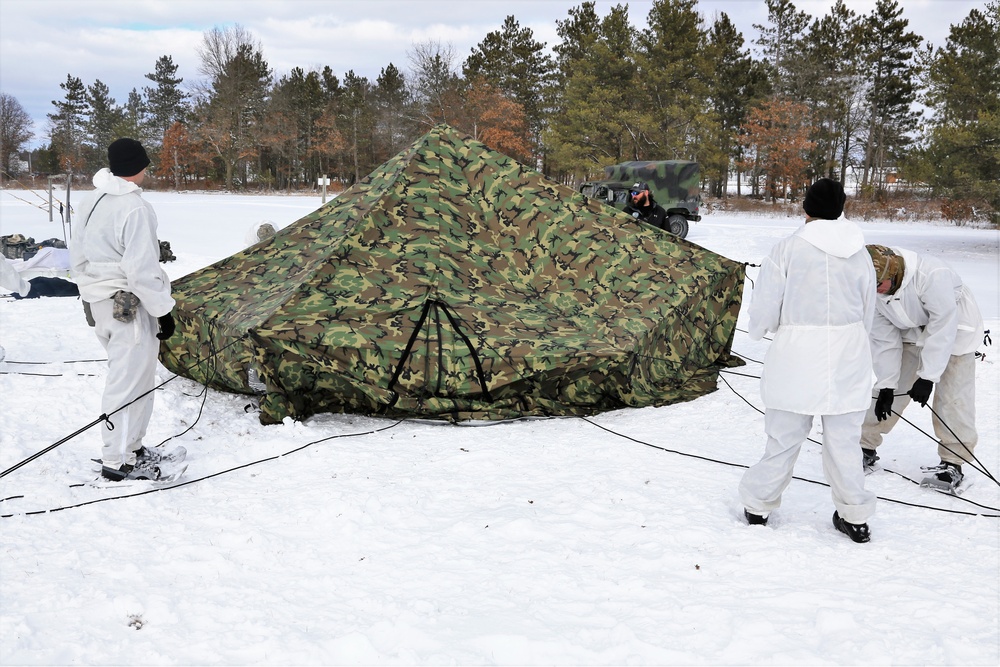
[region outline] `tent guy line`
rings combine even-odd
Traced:
[[[335,438],[351,435],[366,435],[383,429],[357,434],[348,434],[333,436],[308,443],[285,454],[273,456],[208,475],[169,486],[152,489],[137,493],[98,499],[79,504],[47,510],[25,513],[36,514],[80,507],[98,502],[130,497],[175,488],[221,475],[264,462],[277,459],[323,441]],[[746,465],[705,457],[663,447],[649,443],[615,431],[599,424],[586,417],[578,417],[584,421],[596,427],[628,440],[657,449],[682,456],[693,458],[728,466],[746,468]],[[55,443],[15,465],[0,474],[1,478],[70,440],[102,421],[106,421],[113,429],[113,423],[109,420],[110,415],[102,415],[91,423],[67,437]],[[196,418],[188,428],[181,432],[164,440],[161,445],[176,437],[183,435],[195,427],[200,420],[208,393],[208,387],[206,382],[201,393],[203,399]],[[762,411],[741,394],[723,377],[722,373],[730,373],[747,377],[755,377],[726,370],[721,370],[719,376],[730,390],[754,410],[762,414]],[[954,510],[950,510],[901,501],[895,499],[878,497],[888,502],[942,511],[971,514]],[[986,469],[984,464],[977,458],[975,460],[979,467],[972,463],[972,467],[995,483],[1000,484],[992,474]],[[999,513],[1000,509],[980,504],[963,497],[957,497],[961,500],[981,508]],[[195,363],[199,364],[209,362],[215,359],[221,350],[215,351],[214,346],[209,355]],[[931,436],[900,414],[902,420],[930,439],[936,442]],[[906,475],[884,467],[885,470],[915,484],[920,484]],[[175,375],[158,385],[151,391],[155,391],[181,376]],[[828,486],[824,482],[798,477],[792,478],[823,486]],[[7,498],[0,499],[0,502],[23,497],[24,496],[12,496]],[[809,441],[821,446],[819,442],[809,437]],[[995,515],[982,515],[990,517],[1000,517],[1000,514]],[[127,404],[119,408],[115,413],[127,406]],[[406,420],[401,420],[392,425],[396,425]],[[24,363],[43,363],[41,362],[20,362]],[[14,515],[1,515],[5,518]],[[937,417],[932,408],[932,413]],[[70,486],[82,486],[79,484]]]
[[[764,414],[763,410],[754,405],[734,388],[722,375],[723,373],[747,377],[756,377],[727,370],[721,370],[719,376],[730,390],[756,411],[760,414]],[[986,467],[979,458],[973,454],[973,462],[967,462],[971,467],[999,486],[1000,482]],[[957,456],[958,454],[912,422],[893,410],[893,414],[895,414],[903,421],[925,436],[935,444],[943,446]],[[930,410],[934,417],[952,433],[964,448],[963,443],[943,419],[932,408],[929,403],[926,407]],[[806,438],[810,442],[822,446],[822,443],[812,438]],[[900,473],[893,473],[898,474],[906,479],[911,479]],[[903,393],[896,396],[907,395]]]
[[[5,360],[5,363],[9,364],[26,365],[49,365],[79,363],[92,363],[107,362],[107,358],[103,359],[70,360],[66,361],[53,361],[49,362],[37,361],[17,361]]]
[[[586,417],[578,417],[584,421],[607,432],[627,440],[669,453],[732,467],[743,468],[749,468],[746,464],[741,464],[688,453],[653,444],[616,431],[597,423]],[[1000,514],[986,514],[971,512],[965,512],[904,501],[886,497],[877,496],[878,500],[914,507],[973,516],[982,516],[992,518],[1000,518]],[[1000,508],[995,508],[981,504],[964,497],[943,493],[945,495],[993,512],[1000,512]],[[820,486],[829,487],[829,483],[793,475],[792,479],[813,484]],[[885,472],[890,472],[919,486],[918,482],[901,473],[884,468]]]
[[[109,413],[103,414],[87,425],[23,460],[0,473],[0,478],[4,477],[74,438],[85,431],[102,422],[106,422],[109,429],[115,429],[114,424],[109,417],[123,410],[133,403],[163,387],[180,376],[174,375],[166,380]],[[211,344],[209,356],[197,360],[191,365],[196,366],[211,361],[226,348],[215,350],[214,345]],[[243,339],[245,335],[230,342],[226,347],[232,346]],[[178,435],[182,435],[191,429],[193,425]],[[213,375],[215,370],[213,366]]]
[[[133,493],[94,499],[77,504],[48,509],[0,515],[0,518],[10,518],[16,516],[33,516],[82,507],[97,503],[130,498],[157,492],[170,490],[197,483],[243,469],[279,459],[304,450],[314,445],[334,439],[371,435],[391,429],[407,421],[419,421],[411,419],[401,419],[387,426],[362,432],[345,434],[337,434],[312,441],[281,454],[268,457],[167,486],[153,488]],[[735,468],[747,468],[747,465],[693,454],[657,445],[625,434],[598,423],[587,417],[577,418],[595,427],[629,441],[668,453]],[[997,514],[963,511],[910,502],[883,496],[877,496],[879,500],[905,506],[970,516],[982,516],[988,518],[1000,518],[1000,509],[981,504],[967,498],[943,494]],[[826,482],[793,475],[795,480],[825,487],[829,486]],[[884,468],[884,470],[900,477],[916,485],[918,482],[899,472]],[[0,502],[23,498],[23,494],[0,499]],[[72,484],[70,488],[85,486],[87,484]]]
[[[301,451],[320,443],[336,439],[371,435],[388,430],[400,425],[405,420],[398,420],[394,424],[363,432],[332,435],[309,442],[286,452],[247,463],[196,478],[179,482],[168,486],[162,486],[126,494],[98,498],[80,503],[48,509],[0,515],[0,518],[11,518],[17,516],[32,516],[79,508],[98,503],[131,498],[174,489],[193,484],[267,462],[274,461]],[[0,499],[0,502],[23,498],[23,494]],[[70,488],[87,486],[86,483],[70,484]]]

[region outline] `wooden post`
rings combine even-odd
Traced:
[[[71,226],[71,206],[70,201],[72,177],[72,173],[67,174],[66,191],[66,195],[64,225],[64,239],[68,244],[72,235]]]

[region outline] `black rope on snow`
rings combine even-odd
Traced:
[[[64,377],[68,375],[74,375],[78,377],[94,377],[98,374],[88,373],[77,373],[73,374],[59,373],[55,374],[49,373],[36,373],[12,371],[0,371],[0,375],[13,374],[26,376],[43,377]]]
[[[209,346],[209,356],[202,361],[210,362],[210,374],[206,374],[206,381],[202,386],[202,391],[199,392],[202,398],[196,417],[190,425],[186,429],[167,438],[158,444],[157,447],[161,447],[174,438],[180,437],[191,431],[200,421],[206,404],[210,385],[220,373],[217,366],[218,360],[218,355],[223,351],[234,344],[238,341],[249,337],[249,331],[242,336],[236,338],[232,343],[221,350],[217,350],[214,343],[215,337],[209,336],[208,344]],[[185,369],[187,371],[197,365],[197,363]],[[214,321],[208,324],[210,327],[214,326]],[[218,326],[216,330],[218,333]]]
[[[597,423],[586,417],[579,417],[584,421],[602,430],[627,440],[669,453],[676,454],[682,456],[733,467],[746,469],[750,466],[698,455],[691,454],[653,444],[621,433]],[[969,516],[982,516],[990,518],[1000,518],[1000,514],[986,514],[941,508],[898,500],[880,496],[876,496],[880,500],[901,505]],[[820,486],[829,487],[829,483],[793,475],[792,479]],[[1000,509],[986,506],[964,498],[945,493],[943,494],[963,500],[979,507],[995,512],[1000,512]],[[918,483],[899,473],[894,473],[916,484]]]
[[[123,410],[131,404],[152,393],[179,377],[177,374],[138,396],[111,412],[103,414],[94,421],[71,434],[0,473],[1,478],[54,449],[101,422],[106,422],[109,429],[113,430],[115,426],[109,417]],[[221,353],[247,336],[243,335],[236,339],[223,348],[213,353],[212,356],[201,359],[186,368],[185,372]],[[211,346],[210,350],[215,348]]]
[[[84,427],[56,442],[44,449],[32,455],[4,471],[0,475],[0,479],[5,476],[56,448],[99,423],[107,420],[108,415],[102,413],[102,415]]]
[[[753,375],[734,371],[727,369],[720,369],[718,373],[725,373],[731,375],[733,375],[755,379],[761,379],[761,376],[757,375]]]
[[[1000,482],[987,470],[985,466],[965,444],[928,404],[927,406],[933,415],[956,439],[965,451],[969,453],[975,463],[967,460],[965,462],[971,467],[985,476],[1000,487]],[[894,412],[900,419],[957,457],[965,460],[964,456],[953,450],[947,445],[935,438],[912,422],[908,420],[899,413]],[[908,395],[906,393],[894,396]]]
[[[6,364],[25,365],[49,365],[62,364],[85,363],[96,363],[109,361],[106,359],[87,359],[83,360],[51,361],[17,361],[5,360]]]
[[[74,509],[98,503],[130,498],[141,496],[153,493],[175,489],[250,467],[282,458],[301,451],[313,445],[340,438],[355,437],[373,434],[393,428],[401,424],[404,420],[399,420],[391,425],[365,432],[333,435],[313,441],[284,453],[240,465],[197,478],[180,482],[176,484],[149,489],[139,492],[95,499],[81,503],[49,509],[0,515],[0,518],[9,518],[17,516],[28,516],[46,514],[70,509]],[[0,502],[25,497],[22,495],[3,498]],[[84,484],[77,484],[70,487],[84,486]]]
[[[764,411],[756,407],[732,387],[728,381],[720,375],[720,378],[733,393],[753,409],[763,415]],[[953,496],[965,502],[993,511],[1000,512],[1000,508],[995,508],[977,503],[969,499],[959,496]],[[919,486],[920,483],[900,473],[886,468],[882,468],[886,471],[897,475]],[[807,438],[807,441],[811,442],[822,447],[822,443],[811,438]],[[892,412],[911,425],[914,425],[904,418],[898,413]],[[984,473],[988,478],[992,479],[992,475],[984,472]],[[917,430],[921,430],[915,426],[914,426]],[[947,493],[944,495],[953,495]],[[894,502],[902,502],[900,501],[891,501]]]

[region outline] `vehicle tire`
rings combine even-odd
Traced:
[[[679,214],[673,214],[668,217],[667,224],[667,231],[682,239],[687,236],[689,229],[689,225],[688,220]]]

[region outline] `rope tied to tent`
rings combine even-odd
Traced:
[[[436,317],[439,310],[444,313],[456,335],[463,341],[470,353],[485,400],[491,402],[493,400],[488,388],[482,363],[475,347],[460,326],[457,319],[450,310],[447,304],[437,299],[428,299],[424,304],[417,322],[409,338],[388,385],[388,390],[393,394],[390,402],[384,406],[383,412],[390,410],[395,406],[399,399],[399,394],[395,388],[397,382],[402,373],[406,363],[410,357],[417,340],[433,307]],[[440,322],[438,322],[438,348],[442,348],[440,336]]]
[[[0,478],[4,477],[65,443],[98,424],[105,422],[110,431],[114,429],[114,423],[109,418],[139,400],[161,388],[179,377],[177,374],[134,398],[111,412],[102,414],[97,418],[85,426],[14,465],[0,473]],[[209,355],[197,360],[184,370],[188,371],[201,364],[211,360],[236,343],[247,337],[246,333],[219,350],[212,349]]]

